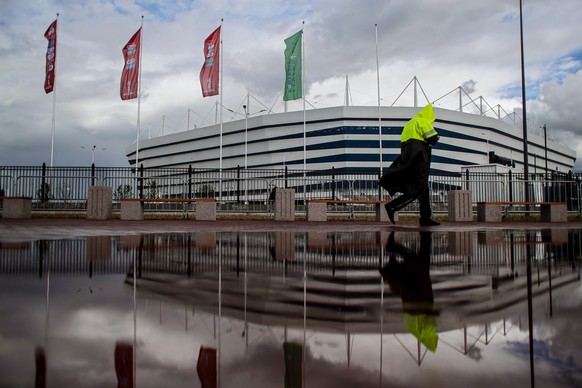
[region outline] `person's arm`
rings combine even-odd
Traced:
[[[426,139],[426,142],[430,145],[432,146],[436,144],[440,138],[440,136],[436,135],[431,137],[430,137]]]

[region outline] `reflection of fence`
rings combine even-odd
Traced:
[[[3,242],[0,248],[0,274],[21,274],[25,276],[38,276],[49,269],[52,274],[126,274],[133,269],[133,260],[139,259],[142,273],[161,273],[203,276],[220,271],[225,274],[259,273],[292,277],[302,277],[304,268],[313,273],[327,273],[331,276],[338,271],[372,271],[378,276],[378,267],[386,264],[388,260],[384,247],[388,239],[388,233],[380,232],[269,232],[256,231],[252,232],[216,232],[132,234],[113,236],[89,236],[82,238],[55,240],[50,239],[25,242]],[[531,264],[541,272],[550,268],[552,277],[578,272],[582,258],[582,230],[578,229],[536,231],[494,230],[474,232],[433,232],[430,267],[442,274],[446,272],[471,275],[489,275],[507,283],[523,278],[528,257],[532,260]],[[419,233],[396,233],[398,242],[414,251],[419,248]],[[471,248],[459,251],[450,245],[457,235],[466,234],[464,241]],[[333,283],[337,284],[342,280],[334,276]],[[366,276],[361,281],[368,283],[370,278]],[[277,249],[281,242],[286,249]],[[216,260],[219,253],[222,261]]]
[[[109,185],[113,190],[114,209],[118,208],[120,199],[133,197],[148,198],[216,198],[218,212],[252,213],[272,211],[271,193],[274,187],[295,189],[296,209],[300,212],[305,211],[305,200],[316,199],[362,200],[385,200],[389,195],[377,185],[378,171],[309,171],[281,169],[249,169],[239,168],[220,171],[216,169],[164,168],[147,169],[113,168],[43,167],[0,167],[0,192],[7,196],[23,196],[33,198],[33,209],[68,210],[85,209],[89,185]],[[430,175],[429,186],[434,212],[447,212],[447,191],[462,189],[471,191],[473,202],[486,201],[524,201],[527,194],[529,201],[567,202],[569,211],[581,211],[581,195],[582,185],[580,176],[572,174],[554,174],[551,179],[534,173],[526,180],[522,174],[514,173],[468,172],[462,174]],[[375,211],[371,205],[329,205],[328,212],[369,213]],[[169,211],[179,210],[175,204],[151,204],[152,210]],[[418,211],[418,204],[414,202],[403,211]]]

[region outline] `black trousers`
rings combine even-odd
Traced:
[[[428,185],[423,191],[419,193],[409,194],[403,194],[397,197],[390,202],[388,206],[395,211],[398,211],[408,205],[415,200],[418,199],[420,207],[420,219],[426,220],[431,218],[432,213],[431,209]]]

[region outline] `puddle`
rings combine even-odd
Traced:
[[[565,387],[582,386],[582,335],[580,330],[582,233],[579,229],[547,230],[432,231],[361,232],[323,231],[152,233],[137,235],[90,236],[67,239],[12,241],[0,243],[0,339],[0,387],[37,386],[235,387],[451,387],[484,386],[509,387],[538,386]]]

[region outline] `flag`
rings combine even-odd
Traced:
[[[49,26],[44,35],[48,41],[48,45],[46,55],[46,62],[45,81],[44,85],[45,93],[50,93],[54,90],[55,82],[56,51],[57,47],[57,19]]]
[[[134,99],[138,97],[139,68],[140,64],[141,27],[133,36],[124,47],[122,51],[124,56],[124,67],[122,73],[120,85],[120,96],[122,100]]]
[[[219,27],[208,36],[204,43],[204,54],[205,60],[200,73],[200,79],[203,97],[218,95],[219,93],[219,74],[220,52],[220,39],[221,27]]]
[[[303,30],[299,31],[285,40],[286,48],[284,52],[285,56],[285,69],[286,73],[285,88],[283,98],[284,101],[299,99],[303,96],[302,91],[302,50],[301,48],[302,36]]]

